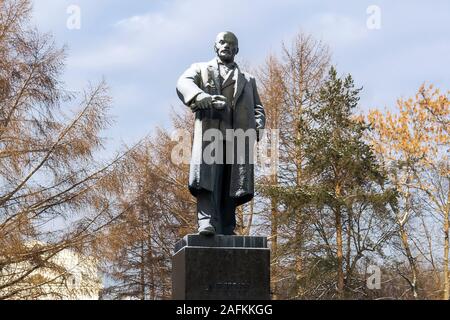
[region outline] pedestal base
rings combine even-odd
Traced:
[[[229,300],[245,299],[250,300],[270,300],[270,251],[267,247],[267,241],[265,237],[236,236],[225,236],[221,235],[209,237],[197,235],[187,235],[175,245],[175,253],[172,260],[172,298],[179,300],[196,300],[200,299]]]

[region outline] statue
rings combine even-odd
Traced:
[[[189,107],[195,114],[194,136],[189,178],[189,190],[197,199],[198,230],[199,234],[208,236],[216,234],[233,235],[236,224],[235,212],[236,207],[250,201],[254,195],[254,169],[252,149],[261,132],[265,125],[265,113],[258,94],[254,77],[240,70],[234,59],[239,50],[237,37],[231,32],[222,32],[217,35],[214,47],[217,56],[209,62],[195,63],[182,74],[177,83],[177,94],[184,104]],[[219,147],[214,152],[210,152],[212,143]],[[240,146],[236,141],[243,137],[244,143]],[[213,157],[215,161],[208,161],[204,155]]]

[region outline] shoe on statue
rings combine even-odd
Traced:
[[[198,233],[201,235],[207,236],[211,236],[215,234],[215,230],[214,226],[210,225],[207,225],[207,226],[200,228],[199,227]]]

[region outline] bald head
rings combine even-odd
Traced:
[[[215,43],[215,50],[217,55],[223,62],[228,63],[233,62],[235,55],[239,52],[238,44],[238,40],[235,34],[231,32],[227,31],[226,32],[222,32],[217,35]]]
[[[216,43],[220,41],[221,40],[225,39],[228,41],[233,41],[237,46],[238,44],[238,39],[234,33],[229,31],[224,31],[226,32],[220,32],[216,37]]]

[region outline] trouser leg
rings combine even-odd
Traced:
[[[217,181],[213,192],[204,190],[197,195],[197,205],[198,223],[199,229],[203,228],[211,224],[215,227],[217,234],[222,234],[229,235],[234,234],[234,230],[236,225],[235,210],[236,208],[234,199],[230,197],[230,183],[231,165],[218,165],[217,171]]]
[[[214,164],[215,168],[215,174],[214,176],[215,180],[213,184],[213,191],[202,190],[197,196],[197,209],[198,221],[199,229],[205,228],[206,226],[211,225],[215,227],[216,233],[221,233],[220,200],[222,189],[222,178],[223,164]]]
[[[234,234],[234,230],[236,226],[236,218],[235,213],[236,207],[234,198],[230,197],[231,164],[227,164],[223,166],[222,175],[222,185],[223,191],[220,198],[220,217],[222,229],[222,234],[229,235]]]
[[[206,191],[208,190],[202,190],[197,196],[197,205],[198,227],[200,229],[204,228],[207,226],[211,225],[217,228],[218,221],[218,217],[215,203],[217,202],[215,198],[214,192]]]
[[[231,173],[232,164],[226,164],[225,143],[224,144],[224,164],[215,164],[215,177],[214,188],[212,192],[204,190],[197,195],[197,209],[199,229],[206,227],[210,224],[215,227],[217,234],[224,234],[228,235],[233,234],[236,224],[235,211],[236,207],[234,199],[230,195]]]
[[[221,180],[222,191],[220,195],[220,202],[219,207],[220,213],[220,217],[222,228],[222,234],[229,235],[234,234],[234,230],[236,225],[235,208],[236,210],[235,199],[230,196],[231,177],[231,173],[232,165],[234,159],[233,152],[233,147],[234,145],[232,141],[224,141],[224,163],[222,171]]]

